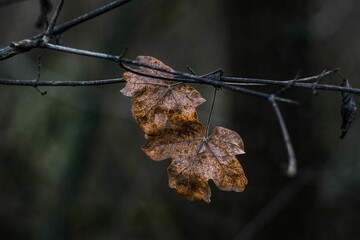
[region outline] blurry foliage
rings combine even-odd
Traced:
[[[340,113],[340,95],[322,92],[316,97],[304,91],[289,91],[288,95],[301,101],[301,107],[280,106],[283,110],[299,161],[299,174],[307,173],[314,177],[298,187],[296,196],[273,213],[263,227],[252,221],[275,196],[295,180],[282,176],[281,164],[285,163],[286,154],[271,106],[262,100],[225,91],[220,92],[215,107],[213,122],[240,132],[246,144],[242,162],[250,183],[243,194],[216,191],[210,204],[187,202],[167,187],[167,178],[164,174],[169,163],[150,161],[138,148],[143,143],[143,135],[131,118],[130,102],[118,92],[123,85],[87,88],[43,88],[49,92],[43,97],[33,88],[0,86],[0,239],[233,239],[245,229],[255,228],[254,239],[354,239],[360,235],[358,216],[360,203],[359,146],[358,135],[360,125],[355,121],[350,131],[343,141],[339,141]],[[176,69],[184,70],[187,64],[200,74],[222,67],[227,75],[248,77],[284,79],[293,78],[300,68],[303,75],[321,72],[325,68],[341,67],[352,86],[359,88],[360,34],[358,30],[360,2],[354,0],[278,1],[172,1],[135,1],[67,32],[63,40],[64,45],[103,52],[119,54],[125,46],[129,46],[129,58],[138,55],[151,55],[163,60]],[[0,78],[27,79],[35,78],[37,70],[37,55],[42,54],[42,80],[79,80],[109,78],[122,76],[119,67],[99,60],[47,51],[37,50],[0,63]],[[0,8],[1,47],[13,41],[25,38],[38,32],[34,25],[39,13],[38,1],[30,0]],[[99,6],[99,1],[66,1],[59,21],[64,21]],[[199,109],[201,119],[208,114],[208,104]],[[204,87],[201,92],[207,99],[208,89]]]

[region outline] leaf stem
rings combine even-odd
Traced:
[[[218,89],[215,87],[214,86],[214,90],[211,106],[210,111],[206,125],[206,136],[205,134],[206,138],[207,138],[209,134],[210,123],[211,121],[213,111],[215,102]]]

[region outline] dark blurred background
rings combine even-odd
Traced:
[[[118,92],[124,84],[89,87],[43,87],[48,93],[43,97],[32,87],[0,86],[0,239],[229,239],[238,240],[255,239],[357,239],[360,235],[360,158],[358,153],[360,124],[356,120],[344,140],[339,140],[341,120],[340,113],[341,93],[321,92],[315,97],[311,90],[291,89],[284,96],[301,101],[301,107],[280,105],[289,129],[298,158],[299,174],[292,179],[284,175],[287,156],[276,117],[270,104],[262,99],[225,90],[219,92],[215,105],[212,126],[221,125],[236,131],[244,138],[246,154],[239,157],[250,183],[243,193],[223,192],[212,186],[212,203],[189,202],[167,186],[167,168],[169,161],[155,162],[147,158],[140,148],[144,141],[143,134],[132,118],[130,110],[130,100]],[[134,58],[138,55],[152,55],[178,70],[186,71],[187,64],[200,75],[222,67],[226,76],[235,76],[284,80],[291,79],[301,70],[301,76],[318,75],[322,70],[339,67],[354,87],[359,87],[360,37],[360,2],[353,0],[287,0],[267,1],[235,0],[223,1],[217,0],[179,1],[157,0],[147,1],[136,0],[120,8],[66,32],[62,43],[66,46],[120,55],[125,46],[129,47],[127,57]],[[0,62],[0,77],[7,79],[36,79],[39,55],[41,55],[41,80],[87,80],[120,77],[123,72],[115,63],[46,50],[34,50]],[[0,7],[0,47],[31,36],[41,31],[34,27],[40,8],[37,0],[28,0]],[[89,0],[85,1],[66,1],[59,22],[63,22],[109,2]],[[198,109],[201,120],[205,122],[211,105],[210,100]],[[212,88],[207,86],[196,86],[207,99],[211,99]],[[341,79],[334,76],[321,81],[340,85]],[[261,91],[273,92],[277,88],[257,87]]]

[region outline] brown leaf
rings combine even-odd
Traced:
[[[206,131],[204,127],[201,123],[191,123],[187,128],[179,129],[165,129],[161,135],[153,136],[147,136],[146,144],[142,149],[152,160],[163,160],[171,157],[172,161],[168,168],[169,182],[169,186],[176,189],[178,193],[190,200],[203,200],[210,203],[211,191],[207,181],[211,178],[220,190],[242,192],[247,184],[247,179],[241,166],[235,155],[244,153],[244,146],[241,137],[234,131],[221,127],[215,127],[213,132],[209,137],[205,137]]]
[[[132,101],[132,114],[137,122],[146,134],[152,135],[157,134],[163,130],[166,126],[166,121],[168,120],[173,128],[175,128],[183,122],[196,122],[197,118],[196,107],[205,102],[198,91],[189,85],[177,82],[147,77],[129,72],[124,72],[123,77],[127,83],[126,85],[121,91],[125,96],[134,97]],[[136,61],[149,65],[171,70],[171,68],[155,58],[148,56],[138,56]],[[140,67],[138,71],[142,73],[166,77],[173,77],[171,74],[165,73],[147,68]]]

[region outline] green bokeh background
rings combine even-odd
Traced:
[[[169,161],[153,162],[140,150],[145,138],[130,114],[130,100],[118,92],[124,85],[84,87],[42,87],[48,94],[42,97],[33,87],[0,86],[0,239],[7,239],[257,239],[357,239],[360,235],[360,158],[358,154],[360,123],[356,120],[344,141],[339,139],[341,121],[340,114],[341,94],[332,92],[320,92],[316,97],[310,90],[292,89],[283,95],[301,101],[301,107],[280,105],[289,129],[298,159],[299,173],[295,178],[287,178],[284,174],[287,154],[272,106],[262,99],[223,90],[218,93],[211,126],[220,125],[237,131],[244,139],[246,154],[239,157],[250,182],[243,193],[221,192],[211,183],[213,195],[211,204],[188,201],[167,186],[167,168]],[[226,76],[235,76],[274,79],[292,79],[301,68],[301,76],[315,75],[326,69],[339,67],[354,87],[359,87],[360,37],[360,2],[354,0],[234,1],[135,0],[120,8],[65,32],[62,45],[118,55],[128,46],[127,57],[134,58],[138,55],[152,55],[175,69],[185,71],[187,65],[201,75],[222,67]],[[37,49],[0,62],[0,79],[33,79],[37,77],[38,56],[41,55],[41,80],[87,80],[120,77],[123,72],[115,63],[57,52]],[[0,46],[7,46],[10,42],[30,37],[40,31],[33,26],[39,14],[38,1],[29,0],[0,7]],[[100,6],[109,1],[66,1],[59,22],[63,22]],[[197,84],[198,89],[208,101],[199,108],[200,120],[205,122],[209,113],[212,87]],[[334,76],[321,81],[339,85],[342,80]],[[269,93],[277,88],[252,87]]]

